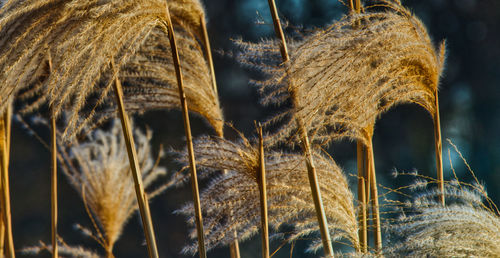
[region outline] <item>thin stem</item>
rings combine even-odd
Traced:
[[[5,123],[6,125],[6,144],[7,154],[6,152],[7,158],[7,168],[9,165],[10,157],[10,153],[11,131],[11,125],[12,111],[12,107],[9,105],[6,111]],[[4,222],[4,218],[3,201],[1,197],[0,200],[0,204],[1,208],[0,217],[0,258],[4,253],[5,242],[6,236],[6,230]],[[0,182],[0,184],[0,194],[2,186]]]
[[[261,219],[262,241],[262,258],[269,258],[269,243],[268,220],[267,195],[266,190],[265,162],[264,153],[264,143],[263,138],[262,127],[259,122],[258,128],[259,138],[259,170],[257,174],[257,179],[259,187],[260,193]]]
[[[366,155],[366,148],[363,143],[358,141],[357,144],[357,154],[358,176],[358,202],[360,206],[360,210],[358,216],[360,226],[359,233],[358,231],[359,236],[360,248],[361,252],[366,253],[367,251],[367,206],[365,188],[366,180],[366,176],[365,176],[367,168],[366,163],[367,165],[367,160],[365,159]]]
[[[123,101],[123,88],[116,74],[114,85],[119,114],[121,120],[122,128],[125,140],[131,169],[134,182],[135,190],[143,226],[145,233],[146,241],[148,249],[149,258],[159,258],[158,254],[155,237],[153,225],[150,212],[149,211],[149,204],[147,200],[147,196],[145,194],[142,179],[142,174],[141,174],[131,127],[128,116],[126,113]],[[112,58],[112,65],[114,70],[114,61]]]
[[[370,137],[369,144],[367,147],[368,156],[369,160],[369,170],[370,186],[371,198],[372,214],[372,218],[374,226],[374,238],[375,250],[378,254],[382,249],[382,243],[381,228],[379,208],[378,195],[376,176],[375,170],[374,155],[372,140],[373,132],[373,127],[370,127],[371,131],[369,133]]]
[[[206,254],[204,240],[203,224],[197,176],[196,165],[190,125],[186,96],[184,90],[183,81],[180,64],[178,51],[177,49],[174,32],[169,12],[168,3],[166,3],[166,12],[167,26],[171,49],[176,75],[181,105],[188,151],[191,176],[191,183],[195,213],[198,242],[198,250],[201,258],[206,258]]]
[[[57,131],[56,124],[56,120],[54,112],[52,112],[51,119],[51,211],[52,217],[51,215],[52,243],[53,248],[52,255],[53,258],[58,258],[57,228],[58,214],[58,202],[57,198],[58,194],[57,187],[57,148],[56,129]]]
[[[361,11],[361,4],[360,0],[355,0],[355,4],[354,8],[355,12],[359,14]],[[352,3],[352,0],[351,1]]]
[[[284,63],[285,63],[289,60],[289,56],[286,41],[279,18],[277,11],[277,8],[274,0],[268,0],[268,2],[273,20],[274,28],[276,35],[280,40],[280,52]]]
[[[200,19],[201,30],[203,37],[203,41],[205,48],[206,52],[206,56],[210,70],[212,81],[212,86],[216,96],[218,96],[218,89],[215,74],[210,43],[207,30],[206,21],[203,15]],[[234,232],[235,240],[230,245],[230,252],[231,258],[240,258],[239,244],[237,239],[237,235],[236,231]],[[224,138],[224,134],[222,130],[221,132],[217,132],[220,138]],[[226,173],[225,169],[222,173]]]
[[[437,176],[440,192],[441,190],[440,200],[443,206],[445,205],[444,182],[443,173],[442,150],[442,139],[441,134],[440,117],[439,106],[438,93],[436,89],[435,94],[435,106],[436,112],[433,117],[435,145],[436,164],[437,172]]]
[[[216,96],[218,95],[218,92],[216,80],[214,68],[210,43],[207,30],[205,18],[204,16],[201,16],[200,20],[201,28],[203,36],[203,40],[206,51],[206,55],[208,62],[212,79],[212,86]]]
[[[230,254],[231,258],[240,258],[240,253],[238,240],[234,240],[230,245]],[[237,234],[235,230],[234,233],[235,239],[237,235]]]
[[[357,151],[358,173],[358,200],[361,206],[361,210],[359,216],[360,225],[359,234],[360,248],[363,253],[367,253],[368,247],[368,234],[367,229],[368,225],[367,220],[367,206],[367,200],[369,200],[370,184],[369,175],[369,167],[368,160],[369,162],[368,152],[366,146],[362,142],[358,141],[357,144]],[[356,1],[350,0],[350,5],[351,11],[359,14],[361,11],[361,5],[360,0],[354,0]],[[359,26],[359,22],[355,25]]]
[[[57,228],[58,214],[58,203],[57,178],[57,134],[56,119],[54,110],[52,107],[51,120],[51,237],[53,249],[52,252],[52,258],[58,258]],[[48,60],[49,70],[52,74],[52,61],[50,51],[48,51]]]
[[[9,149],[7,148],[9,144],[7,139],[8,131],[7,125],[11,123],[7,121],[9,116],[7,111],[0,120],[0,152],[1,178],[2,192],[3,216],[6,233],[6,240],[7,244],[6,257],[13,258],[15,257],[15,252],[13,240],[11,218],[10,197],[9,178],[8,165],[9,153]]]
[[[302,149],[306,157],[306,163],[312,196],[314,203],[322,240],[324,252],[327,257],[333,257],[333,248],[331,242],[326,216],[323,205],[316,171],[311,150],[307,131],[304,127],[303,122],[297,119],[298,126],[302,143]],[[290,59],[289,58],[287,46],[283,31],[279,19],[276,6],[274,0],[268,0],[268,2],[273,20],[275,32],[280,41],[280,51],[283,59],[283,63],[287,63]]]

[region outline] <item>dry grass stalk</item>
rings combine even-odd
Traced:
[[[115,79],[115,92],[118,105],[118,111],[122,127],[122,130],[128,155],[130,167],[132,172],[132,176],[134,180],[134,186],[144,231],[149,255],[150,258],[159,258],[151,215],[149,209],[149,205],[146,194],[145,194],[140,166],[137,155],[137,152],[132,134],[131,123],[130,125],[128,114],[126,113],[123,101],[123,94],[121,84],[117,76]],[[112,65],[114,68],[114,60],[112,59]]]
[[[5,255],[10,258],[15,258],[15,252],[13,240],[12,229],[10,202],[10,194],[9,179],[8,164],[9,156],[10,140],[6,137],[10,136],[10,129],[6,127],[10,125],[10,121],[8,121],[10,116],[10,106],[2,115],[0,122],[0,154],[1,183],[2,195],[1,193],[2,203],[3,207],[2,208],[3,217],[5,228],[5,236],[6,246]]]
[[[232,232],[237,231],[237,239],[244,240],[259,232],[260,218],[259,190],[257,180],[257,173],[259,166],[259,149],[246,140],[237,143],[219,138],[205,138],[197,139],[195,153],[198,158],[198,166],[203,169],[200,176],[205,177],[213,175],[218,171],[225,169],[227,173],[214,177],[208,187],[203,191],[201,200],[206,213],[204,224],[207,234],[206,242],[209,249],[218,246],[230,244],[235,238]],[[319,237],[316,214],[306,173],[307,169],[303,155],[274,152],[266,152],[265,157],[269,225],[277,231],[284,225],[291,225],[295,229],[291,232],[277,233],[273,237],[283,237],[288,241],[292,242],[305,237],[313,237],[314,241],[309,246],[309,251],[315,251],[323,245]],[[346,179],[343,173],[331,159],[315,152],[314,157],[317,162],[320,189],[324,194],[324,205],[332,238],[335,242],[346,238],[354,248],[358,248],[356,213],[353,204],[353,197],[348,187]],[[183,207],[179,212],[190,217],[188,221],[192,226],[194,222],[192,204]],[[194,253],[197,247],[196,242],[183,248],[184,253]],[[187,164],[187,154],[183,153],[182,163]],[[196,237],[193,229],[191,237]]]
[[[58,258],[57,227],[58,214],[57,187],[57,136],[56,119],[53,113],[51,117],[51,232],[52,244],[53,248],[52,255],[53,258]]]
[[[56,116],[53,110],[50,118],[51,122],[50,124],[51,136],[51,143],[50,147],[51,155],[51,237],[53,249],[52,252],[52,258],[58,258],[57,228],[58,212],[58,202],[57,195],[58,197],[57,184],[57,137]],[[52,73],[52,62],[50,53],[50,49],[48,52],[48,60],[49,72]]]
[[[483,203],[486,198],[483,185],[466,186],[458,182],[453,182],[445,186],[445,194],[447,198],[446,206],[442,206],[441,199],[442,191],[438,189],[419,192],[411,202],[406,202],[403,213],[389,231],[393,236],[393,240],[385,251],[384,256],[390,257],[497,257],[500,252],[500,217],[493,209],[489,208]]]
[[[216,84],[215,72],[213,62],[212,54],[210,45],[210,41],[208,35],[205,18],[203,15],[201,18],[201,28],[203,36],[203,42],[205,47],[206,53],[206,58],[208,62],[210,68],[210,72],[211,76],[213,89],[216,95],[218,95],[217,82]]]
[[[217,97],[218,93],[217,84],[215,74],[211,49],[210,45],[210,41],[208,35],[205,17],[203,17],[205,16],[201,17],[201,27],[203,36],[203,40],[206,52],[206,56],[210,69],[210,71],[212,78],[213,89]],[[237,240],[236,240],[231,244],[230,245],[230,252],[231,258],[240,258],[239,245]],[[223,127],[222,126],[221,130],[217,130],[218,136],[222,138],[224,137],[223,131]]]
[[[261,226],[262,242],[262,258],[269,258],[269,241],[268,218],[267,195],[267,191],[266,176],[265,165],[264,142],[263,136],[262,127],[259,122],[258,128],[259,140],[259,166],[257,174],[257,182],[259,187],[260,207]]]
[[[4,116],[4,122],[6,126],[6,147],[7,153],[6,151],[7,159],[7,168],[9,167],[10,155],[11,132],[12,110],[12,106],[8,106],[7,110]],[[6,225],[3,223],[5,222],[4,217],[4,211],[3,198],[0,197],[0,255],[4,255],[5,234],[6,230]],[[0,182],[0,196],[3,194],[2,185]]]
[[[358,175],[358,201],[360,210],[358,214],[360,226],[359,236],[360,240],[360,248],[362,253],[367,253],[368,249],[368,221],[367,223],[368,215],[367,209],[368,207],[367,202],[369,199],[370,185],[368,184],[369,180],[367,180],[369,173],[369,167],[368,161],[369,159],[367,149],[361,141],[357,141],[357,153]],[[360,15],[361,11],[361,4],[360,0],[355,0],[357,1],[350,0],[350,10]],[[359,22],[356,26],[360,26]]]
[[[72,136],[85,127],[81,122],[97,122],[102,120],[108,105],[114,105],[112,98],[107,98],[114,80],[109,62],[109,58],[114,58],[120,71],[127,72],[127,68],[134,68],[134,75],[130,85],[136,90],[142,84],[143,102],[142,108],[155,108],[174,107],[174,102],[158,103],[169,98],[175,90],[163,68],[173,65],[167,51],[167,59],[163,59],[162,44],[168,43],[164,22],[166,18],[165,2],[161,0],[120,1],[116,0],[96,1],[37,1],[33,0],[25,1],[15,0],[5,4],[0,11],[0,67],[5,72],[0,75],[0,112],[4,111],[6,106],[18,92],[21,98],[33,100],[24,107],[24,111],[31,111],[46,103],[53,106],[57,116],[64,109],[71,109],[71,118],[65,136]],[[193,50],[188,48],[197,44],[193,38],[193,31],[199,31],[200,19],[204,11],[198,0],[184,1],[171,1],[173,22],[179,25],[179,30],[184,30],[188,42],[185,51],[192,58],[185,61],[203,65],[192,66],[196,69],[207,70],[205,74],[192,73],[186,72],[186,78],[193,77],[192,91],[186,92],[201,95],[212,101],[204,103],[201,99],[198,111],[193,103],[193,110],[207,116],[217,131],[221,118],[218,102],[212,89],[207,65],[199,46]],[[51,45],[54,73],[47,76],[46,47]],[[157,54],[150,56],[152,60],[146,58],[148,47],[147,42]],[[142,68],[134,67],[134,61],[146,60]],[[157,63],[163,64],[155,69],[141,69]],[[163,38],[158,44],[152,43],[156,36]],[[203,84],[207,84],[206,90],[195,91]],[[122,73],[119,78],[124,78],[125,89],[129,85]],[[173,68],[170,68],[170,75],[173,79]],[[144,104],[152,100],[156,100],[150,105]],[[133,105],[130,110],[138,111]],[[191,96],[194,100],[200,96]],[[200,80],[200,76],[207,78]],[[82,115],[85,119],[79,120]]]
[[[366,199],[370,201],[372,210],[371,213],[373,226],[374,230],[373,234],[374,244],[374,250],[377,254],[382,251],[382,245],[381,224],[379,208],[378,194],[375,167],[374,153],[372,141],[373,135],[373,127],[371,127],[367,133],[370,138],[369,145],[367,146],[365,154],[366,154],[367,165],[366,170],[368,174],[364,174],[368,179],[370,192]]]
[[[368,249],[367,221],[367,208],[366,183],[367,183],[366,179],[367,163],[365,158],[366,148],[361,142],[357,142],[357,153],[358,185],[357,191],[358,195],[359,210],[358,211],[358,222],[360,226],[359,232],[360,252],[366,253]]]
[[[327,219],[323,205],[322,198],[318,182],[318,178],[309,141],[308,133],[302,118],[296,117],[295,122],[299,130],[300,138],[302,142],[302,149],[305,155],[306,160],[305,160],[307,168],[308,176],[312,195],[323,244],[324,253],[329,257],[333,257],[333,250],[331,242]],[[273,20],[275,32],[280,41],[280,51],[283,62],[287,67],[290,59],[288,54],[287,45],[278,15],[276,5],[274,0],[268,0],[268,2]],[[298,105],[295,96],[296,92],[292,89],[289,89],[294,105]],[[289,88],[293,88],[292,83],[290,80],[289,84]]]
[[[198,242],[198,250],[200,258],[206,258],[203,223],[200,200],[195,157],[194,154],[193,146],[190,123],[185,91],[184,90],[183,80],[177,47],[172,22],[170,18],[168,4],[166,4],[167,15],[166,24],[168,31],[169,39],[171,48],[178,88],[178,95],[180,100],[183,117],[187,148],[188,149],[191,184],[194,205],[195,209],[194,209],[196,221],[196,227]]]
[[[136,197],[133,186],[134,182],[130,179],[131,167],[128,159],[128,155],[125,151],[126,140],[122,136],[120,122],[116,119],[109,131],[97,130],[90,134],[86,140],[81,142],[72,142],[70,146],[59,144],[63,165],[63,171],[70,183],[81,196],[93,222],[94,218],[97,223],[93,224],[95,232],[88,230],[82,230],[100,243],[106,251],[108,257],[112,257],[113,246],[120,236],[127,221],[138,208]],[[152,134],[149,130],[145,134],[138,130],[134,130],[134,137],[137,143],[137,160],[142,172],[141,176],[145,188],[149,188],[162,176],[166,174],[165,168],[159,167],[157,161],[154,160],[150,144]],[[165,189],[161,186],[155,190],[149,191],[148,197],[153,198]]]
[[[294,103],[291,108],[273,117],[268,123],[289,118],[273,138],[272,143],[300,136],[296,119],[302,119],[313,143],[325,143],[347,137],[369,144],[363,130],[374,123],[377,117],[396,104],[405,103],[416,103],[422,106],[434,116],[436,112],[435,105],[435,96],[444,60],[444,45],[440,46],[440,53],[433,45],[423,24],[397,1],[382,1],[388,7],[383,11],[366,6],[363,14],[352,13],[345,16],[325,29],[320,29],[298,41],[289,41],[290,59],[287,65],[279,65],[281,50],[276,47],[281,43],[269,40],[258,43],[237,42],[244,50],[240,57],[241,63],[257,68],[270,75],[269,79],[256,82],[264,96],[263,103],[280,105],[290,100]]]
[[[435,147],[437,174],[438,183],[442,193],[440,197],[441,202],[444,207],[445,203],[444,180],[443,172],[442,149],[442,141],[440,121],[439,102],[438,97],[438,93],[439,92],[435,91],[435,104],[436,112],[433,118],[434,131]],[[444,51],[444,48],[441,50]],[[441,54],[444,55],[444,53]]]

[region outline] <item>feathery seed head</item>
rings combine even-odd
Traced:
[[[483,202],[486,197],[480,188],[474,188],[458,185],[447,185],[445,189],[446,201],[446,206],[442,206],[439,198],[441,191],[437,189],[420,193],[412,201],[407,203],[406,214],[398,219],[389,229],[392,236],[392,243],[384,251],[385,257],[422,257],[426,256],[437,257],[497,257],[500,252],[500,217],[491,209],[486,207]]]
[[[204,208],[204,226],[207,236],[205,240],[208,248],[212,248],[219,245],[227,245],[235,240],[234,231],[237,239],[246,239],[258,232],[260,220],[259,189],[256,177],[259,164],[258,148],[244,139],[240,144],[217,138],[201,138],[195,142],[195,154],[197,158],[197,164],[205,176],[221,170],[226,170],[227,172],[214,178],[206,189],[202,192],[201,201]],[[294,241],[306,235],[314,234],[319,230],[311,194],[303,155],[287,154],[276,152],[267,152],[265,156],[269,223],[277,232],[282,225],[290,225],[294,227],[293,234],[276,234],[276,236],[284,237],[289,241]],[[345,176],[333,161],[316,152],[315,158],[323,201],[333,240],[346,239],[354,246],[358,246],[357,233],[357,225],[352,194],[349,189]],[[179,212],[189,217],[189,223],[194,224],[192,204],[183,207]],[[193,253],[197,250],[197,243],[193,243],[184,248],[184,252]],[[318,242],[314,241],[310,246],[312,251],[322,247],[318,236]],[[196,237],[194,229],[191,233],[192,238]]]
[[[88,141],[82,142],[75,142],[70,146],[59,146],[64,163],[63,171],[68,178],[71,184],[79,193],[92,214],[96,218],[103,230],[106,238],[104,241],[108,248],[111,248],[120,235],[125,224],[134,211],[138,210],[126,148],[119,121],[115,120],[110,131],[97,130],[88,136]],[[150,146],[151,132],[145,134],[135,129],[134,133],[139,163],[141,167],[144,187],[149,188],[158,178],[166,173],[165,168],[157,166],[153,160]],[[152,198],[162,191],[161,187],[148,196]]]
[[[121,76],[121,69],[132,66],[129,62],[143,60],[142,67],[146,66],[161,65],[155,70],[137,69],[132,86],[141,87],[138,83],[153,82],[144,86],[142,92],[147,97],[135,99],[145,101],[157,101],[150,105],[143,102],[145,108],[173,107],[172,102],[158,103],[174,93],[178,95],[176,83],[164,79],[170,77],[175,78],[173,68],[169,67],[172,63],[165,24],[166,20],[167,2],[163,0],[112,0],[96,1],[58,0],[54,1],[12,0],[0,9],[0,68],[3,72],[0,76],[0,113],[18,92],[22,92],[21,97],[29,98],[36,96],[36,100],[25,106],[24,111],[31,111],[46,103],[50,105],[58,116],[64,110],[71,110],[71,118],[63,138],[74,135],[92,121],[96,123],[104,118],[98,114],[114,103],[114,98],[107,99],[115,74],[110,65],[110,60],[114,59],[117,71]],[[182,73],[187,80],[186,87],[193,89],[186,94],[197,92],[189,97],[194,100],[201,95],[205,98],[197,101],[204,104],[207,98],[209,108],[198,108],[197,112],[209,117],[215,128],[220,131],[222,118],[216,94],[212,92],[208,66],[204,58],[202,49],[194,35],[199,31],[196,27],[203,17],[203,10],[198,0],[178,0],[169,2],[173,9],[171,16],[180,31],[187,31],[183,35],[185,44],[179,44],[181,57],[185,58],[181,64],[188,71]],[[150,44],[156,52],[153,56],[145,57],[140,54],[149,54],[146,42],[162,38],[157,44]],[[155,84],[154,94],[148,93],[150,84]],[[47,59],[51,57],[52,69],[48,69]],[[78,120],[84,123],[77,125]]]
[[[385,10],[381,11],[370,6],[365,7],[366,12],[361,14],[351,13],[324,29],[320,29],[306,36],[301,40],[288,42],[290,61],[281,64],[279,47],[280,43],[275,40],[270,40],[257,43],[236,42],[242,47],[243,51],[239,58],[242,63],[259,69],[270,75],[267,80],[256,82],[264,96],[263,103],[280,105],[288,101],[292,101],[292,108],[272,118],[269,123],[288,118],[285,126],[275,134],[274,141],[282,141],[296,134],[296,120],[301,121],[315,142],[326,143],[332,140],[346,137],[367,142],[369,134],[364,129],[373,124],[378,116],[396,104],[405,103],[416,103],[424,107],[430,114],[435,115],[435,97],[444,60],[444,43],[439,51],[435,49],[423,24],[397,1],[384,0]]]

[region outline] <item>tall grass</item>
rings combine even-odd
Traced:
[[[52,202],[52,245],[41,244],[24,250],[32,255],[48,249],[55,258],[60,254],[75,257],[102,257],[99,253],[80,245],[69,246],[57,234],[57,163],[80,196],[92,226],[88,228],[79,225],[78,229],[102,247],[106,257],[113,258],[115,246],[132,214],[139,210],[150,258],[159,257],[149,201],[172,185],[182,185],[190,179],[193,200],[175,212],[187,217],[191,241],[182,249],[182,253],[206,257],[206,252],[220,246],[230,246],[231,257],[240,257],[238,243],[262,232],[262,257],[271,257],[278,250],[271,250],[271,241],[276,240],[293,245],[296,241],[306,239],[310,253],[323,248],[325,256],[413,256],[494,256],[500,252],[500,226],[498,214],[481,185],[466,185],[454,181],[446,185],[442,174],[441,141],[438,89],[445,59],[445,44],[434,45],[422,22],[397,0],[345,1],[350,10],[341,18],[322,28],[300,32],[298,37],[289,36],[283,30],[274,0],[268,1],[277,38],[256,42],[235,41],[240,50],[236,57],[239,63],[261,71],[267,77],[256,81],[263,105],[284,106],[267,120],[264,131],[259,123],[258,137],[247,137],[240,133],[238,141],[225,138],[224,127],[226,123],[218,98],[218,91],[204,8],[199,0],[12,0],[4,3],[0,10],[0,111],[1,196],[0,256],[15,257],[9,189],[10,113],[14,103],[20,114],[42,113],[48,107],[51,120],[43,122],[51,128]],[[399,216],[384,226],[379,201],[373,141],[377,119],[391,108],[403,103],[416,103],[432,116],[434,127],[438,188],[414,193],[412,200],[405,203],[395,202]],[[178,109],[182,111],[186,141],[185,151],[173,151],[183,168],[166,183],[156,182],[167,171],[151,156],[151,133],[134,130],[129,115],[155,109]],[[357,142],[357,203],[345,173],[322,147],[346,138]],[[216,135],[192,138],[189,111],[197,113],[207,120]],[[351,247],[351,253],[333,252],[333,242]],[[114,119],[108,132],[102,129],[108,120],[118,114],[120,121]],[[200,195],[197,168],[206,184]],[[374,243],[369,247],[370,212]],[[389,245],[382,246],[384,238]]]

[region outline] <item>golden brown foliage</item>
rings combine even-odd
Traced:
[[[368,6],[363,14],[350,13],[325,29],[319,29],[297,41],[289,40],[290,61],[281,65],[280,59],[279,44],[273,41],[265,41],[258,43],[237,42],[244,50],[240,57],[242,63],[258,68],[270,75],[267,80],[257,82],[264,96],[262,103],[280,105],[289,101],[293,102],[291,108],[273,117],[269,122],[275,122],[284,118],[289,118],[286,123],[274,137],[273,142],[285,140],[297,134],[296,119],[302,120],[314,142],[324,143],[344,137],[360,140],[367,144],[368,138],[364,130],[369,125],[374,124],[377,117],[396,104],[405,103],[416,103],[424,107],[430,114],[435,115],[434,93],[437,89],[444,62],[444,43],[440,47],[439,52],[435,49],[423,24],[397,1],[384,0],[380,1],[385,7]]]
[[[232,142],[218,138],[202,138],[195,142],[195,152],[199,166],[205,175],[213,175],[214,171],[227,170],[224,174],[215,177],[203,192],[201,198],[205,214],[204,227],[207,235],[206,242],[209,249],[219,245],[227,245],[236,240],[233,231],[237,233],[237,239],[245,239],[257,233],[260,223],[260,217],[259,190],[256,178],[259,166],[259,156],[258,148],[245,140],[239,143]],[[319,231],[314,205],[312,199],[303,156],[296,154],[287,154],[279,152],[266,152],[265,159],[269,224],[278,232],[281,225],[293,225],[293,232],[278,233],[274,235],[285,237],[290,242],[312,234]],[[346,239],[354,246],[358,246],[357,233],[357,225],[352,194],[347,184],[345,176],[333,160],[316,152],[315,157],[323,200],[329,224],[332,240]],[[178,212],[190,217],[189,222],[193,224],[193,207],[191,203]],[[321,247],[319,234],[313,236],[314,242],[309,246],[313,251]],[[192,253],[197,250],[196,243],[184,247],[184,252]],[[191,231],[191,237],[195,238],[195,231]]]
[[[97,109],[106,99],[114,81],[109,59],[114,58],[118,71],[128,66],[136,72],[132,87],[141,87],[145,81],[155,81],[152,96],[147,94],[150,87],[145,87],[140,93],[146,94],[144,101],[157,101],[150,105],[144,102],[142,108],[175,107],[173,101],[166,101],[177,92],[176,85],[164,78],[174,77],[173,69],[146,70],[147,65],[159,65],[163,68],[171,65],[172,61],[168,54],[169,47],[165,25],[166,17],[166,2],[161,0],[120,0],[91,1],[63,0],[26,1],[14,0],[6,3],[0,11],[0,68],[3,72],[0,76],[0,113],[15,95],[21,91],[21,98],[36,98],[23,109],[28,112],[47,102],[55,111],[57,116],[63,109],[71,110],[71,118],[64,136],[73,135],[85,126],[77,121],[88,122],[101,110]],[[189,43],[179,45],[183,63],[187,68],[192,64],[203,67],[196,71],[196,79],[187,80],[186,87],[192,89],[189,93],[195,92],[199,95],[203,95],[205,99],[190,103],[192,109],[210,118],[210,122],[222,120],[217,98],[211,87],[206,60],[195,38],[182,40]],[[198,0],[186,1],[168,1],[172,9],[172,20],[180,29],[186,31],[181,37],[194,37],[195,29],[203,17],[203,10]],[[52,73],[48,73],[47,60],[49,51],[53,65]],[[148,54],[151,50],[165,52],[156,54],[148,59],[140,54]],[[157,45],[146,45],[149,41],[158,39],[163,38]],[[141,65],[143,69],[128,63],[132,61],[142,61]],[[194,74],[185,68],[184,78],[189,78]],[[112,105],[114,101],[111,97],[107,102]],[[216,130],[220,130],[220,124],[215,124]],[[209,105],[209,108],[195,106]],[[188,49],[197,44],[196,49]],[[198,73],[206,70],[206,74]],[[80,120],[80,115],[86,119]],[[189,98],[196,99],[197,95]],[[206,98],[211,100],[205,103]]]

